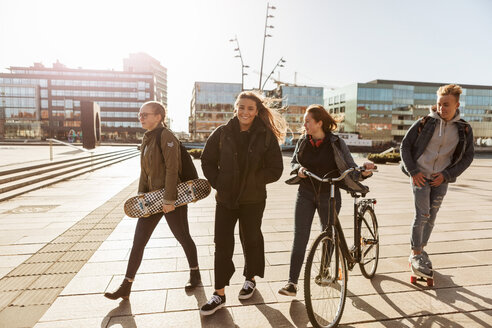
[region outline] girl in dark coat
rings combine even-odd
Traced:
[[[245,259],[244,275],[246,279],[244,285],[239,294],[239,299],[248,299],[253,295],[256,285],[255,276],[263,277],[265,265],[264,250],[264,242],[261,230],[261,226],[266,197],[266,185],[279,179],[284,168],[279,144],[285,136],[286,124],[281,115],[268,107],[260,95],[249,91],[240,93],[235,103],[235,115],[228,123],[217,128],[210,136],[206,143],[201,159],[204,174],[216,191],[215,234],[215,256],[214,263],[215,291],[213,296],[201,309],[202,315],[210,315],[225,305],[225,288],[229,283],[235,269],[232,259],[234,248],[234,231],[237,220],[239,223],[239,231]]]
[[[347,168],[357,166],[352,157],[348,148],[342,139],[332,133],[337,127],[335,119],[320,105],[311,105],[306,110],[304,117],[304,133],[298,142],[291,163],[293,169],[292,173],[296,174],[299,185],[295,209],[295,218],[294,239],[292,249],[288,283],[278,291],[281,295],[295,296],[297,292],[297,284],[309,239],[313,218],[316,210],[320,217],[322,230],[326,227],[328,220],[328,209],[329,193],[328,184],[322,183],[314,179],[307,178],[303,171],[307,170],[321,177],[336,177]],[[344,187],[356,190],[364,187],[357,182],[373,174],[369,172],[361,173],[354,171],[344,181]],[[336,210],[338,214],[341,207],[341,198],[340,191],[337,185],[335,189]],[[367,162],[363,165],[368,169],[374,168],[373,162]]]

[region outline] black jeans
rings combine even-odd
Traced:
[[[142,260],[145,247],[149,240],[153,232],[163,215],[165,216],[168,225],[175,237],[182,246],[186,255],[190,268],[198,266],[197,253],[196,245],[190,235],[187,214],[187,205],[178,207],[173,211],[168,213],[158,213],[146,218],[139,218],[137,223],[131,252],[125,277],[134,279]]]
[[[234,251],[235,240],[234,237],[234,231],[236,223],[239,219],[239,233],[245,259],[245,264],[243,274],[247,279],[253,278],[255,276],[263,277],[265,266],[264,243],[261,227],[263,213],[265,206],[265,201],[260,203],[239,205],[239,209],[230,209],[219,203],[216,204],[215,221],[215,235],[214,239],[215,245],[214,271],[215,283],[215,289],[221,289],[229,285],[230,279],[235,271],[235,267],[232,260]]]

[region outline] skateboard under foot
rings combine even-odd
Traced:
[[[416,270],[412,267],[410,263],[409,264],[411,271],[410,282],[413,284],[417,284],[418,281],[421,281],[426,282],[427,286],[431,287],[434,286],[434,280],[433,276],[434,272],[432,269],[430,275],[426,275],[421,272]]]

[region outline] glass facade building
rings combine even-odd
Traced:
[[[303,123],[303,119],[306,109],[309,105],[316,104],[323,105],[323,101],[324,89],[321,87],[299,86],[285,85],[279,85],[276,89],[266,93],[267,95],[274,98],[281,99],[280,105],[282,113],[288,124],[287,143],[294,139],[298,139],[302,132]]]
[[[204,82],[195,82],[192,94],[192,98],[190,106],[189,129],[190,134],[193,141],[205,141],[215,128],[225,123],[234,116],[234,103],[238,95],[241,91],[241,83],[226,83]]]
[[[433,83],[383,80],[376,80],[366,83],[359,83],[328,91],[324,107],[341,120],[340,131],[359,133],[362,138],[381,142],[400,141],[412,123],[420,117],[427,115],[431,107],[436,104],[437,97],[436,92],[439,87],[449,83]],[[492,86],[468,85],[461,85],[463,92],[460,98],[460,111],[461,117],[470,123],[474,131],[474,136],[483,138],[492,137]]]
[[[102,141],[137,141],[144,135],[137,117],[140,106],[146,101],[167,99],[167,88],[165,93],[156,87],[157,76],[152,72],[70,69],[56,62],[51,69],[37,63],[30,67],[10,67],[10,73],[0,73],[0,138],[7,139],[25,138],[42,139],[51,137],[66,141],[69,130],[80,132],[80,101],[90,101],[98,103],[101,109]],[[160,90],[158,98],[155,90]],[[161,98],[164,93],[166,98]]]

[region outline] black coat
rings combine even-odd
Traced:
[[[249,141],[242,156],[238,153],[241,149],[238,141],[240,132],[238,119],[234,116],[228,123],[217,128],[210,136],[207,141],[201,157],[203,173],[209,181],[213,188],[217,190],[216,201],[230,208],[236,208],[241,204],[259,203],[266,199],[266,184],[277,181],[281,176],[283,169],[283,163],[281,151],[276,137],[259,118],[255,118],[250,131]],[[244,162],[239,163],[239,158],[244,158]]]

